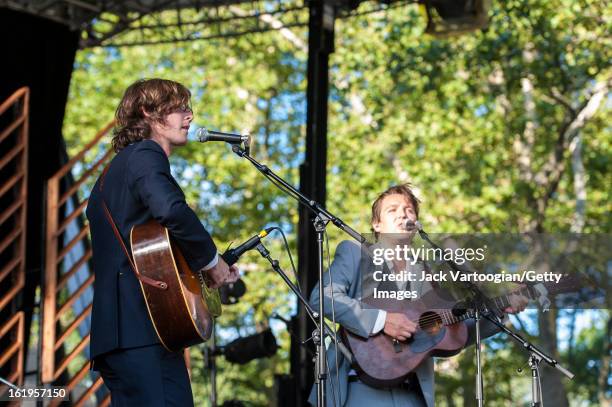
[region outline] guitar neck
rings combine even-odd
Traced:
[[[491,305],[500,310],[503,310],[511,305],[510,300],[510,295],[521,295],[531,300],[539,296],[539,294],[534,287],[524,287],[503,295],[491,299]],[[548,294],[554,294],[576,290],[576,277],[565,275],[558,284],[550,283],[547,284],[543,283],[542,284]],[[475,317],[474,313],[471,309],[459,316],[455,316],[452,310],[444,310],[441,314],[444,325],[450,325]]]
[[[496,307],[497,309],[502,310],[510,306],[510,302],[509,298],[511,294],[522,295],[530,299],[534,299],[534,294],[528,288],[524,288],[512,292],[508,294],[493,298],[491,300],[492,305]],[[473,310],[470,309],[458,316],[454,315],[453,310],[445,310],[440,313],[442,318],[444,325],[451,325],[465,320],[474,318],[475,314]]]

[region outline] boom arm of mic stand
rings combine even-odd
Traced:
[[[488,314],[483,314],[483,316],[497,326],[504,332],[516,341],[523,346],[524,349],[538,356],[548,364],[552,367],[557,369],[567,377],[573,380],[574,374],[559,364],[560,363],[548,355],[543,351],[518,334],[511,330],[494,318],[491,318]]]
[[[535,354],[551,366],[558,370],[570,379],[574,378],[574,374],[562,366],[555,360],[542,351],[518,334],[514,332],[498,321],[497,318],[492,318],[486,312],[481,315],[496,325],[503,331],[513,339],[522,345],[527,350]],[[427,234],[423,229],[419,229],[419,235],[426,241],[435,248],[439,249],[441,247],[432,242]],[[488,302],[488,298],[473,284],[469,283],[468,287],[473,292]],[[455,269],[463,272],[460,267],[451,260],[447,260],[446,263]]]
[[[239,156],[246,159],[253,164],[255,168],[268,178],[281,185],[287,193],[318,216],[324,221],[329,221],[360,243],[366,243],[365,237],[321,206],[318,202],[310,199],[303,194],[276,174],[268,167],[260,163],[252,157],[243,149],[238,145],[232,145],[232,151]]]
[[[269,251],[265,247],[261,242],[256,248],[262,256],[269,261],[273,268],[281,277],[290,288],[297,296],[303,305],[307,313],[318,330],[319,326],[318,321],[312,308],[308,302],[301,293],[299,288],[295,286],[280,266],[278,261],[271,258]],[[337,340],[336,336],[328,325],[324,322],[324,328],[326,332],[334,341],[337,347],[351,364],[354,362],[353,355],[343,343]]]
[[[318,273],[320,283],[322,287],[323,263],[323,236],[327,223],[331,221],[335,225],[360,243],[364,243],[366,240],[363,236],[325,209],[317,202],[308,198],[291,185],[285,181],[266,166],[261,164],[253,158],[243,149],[236,145],[232,145],[232,150],[239,156],[245,158],[253,164],[256,168],[259,171],[275,185],[284,192],[291,196],[309,209],[316,215],[314,225],[317,237],[318,263]],[[322,407],[327,405],[326,401],[325,382],[327,379],[326,367],[327,363],[327,359],[325,355],[324,336],[329,330],[323,331],[324,322],[324,302],[322,296],[323,290],[321,289],[320,294],[317,330],[312,336],[317,348],[315,367],[315,382],[317,386],[317,406]],[[304,304],[308,304],[302,297],[299,297]],[[312,319],[313,315],[309,314]]]

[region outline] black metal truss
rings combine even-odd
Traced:
[[[87,47],[100,45],[111,46],[128,46],[158,44],[232,37],[254,33],[308,25],[307,7],[303,1],[276,1],[252,1],[247,4],[229,4],[212,7],[174,9],[135,15],[130,19],[115,25],[110,32],[104,32],[100,25],[93,24],[89,27],[93,30],[87,33],[88,43],[83,45]]]
[[[100,46],[129,46],[234,37],[252,33],[304,26],[308,25],[308,0],[129,0],[125,1],[103,0],[0,0],[0,6],[34,14],[69,26],[71,30],[83,32],[79,47],[84,48]],[[339,17],[345,17],[357,14],[368,13],[416,2],[416,0],[389,0],[382,2],[368,1],[368,6],[355,10],[362,0],[327,0],[339,8]]]

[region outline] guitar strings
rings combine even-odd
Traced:
[[[455,317],[450,309],[438,312],[432,311],[433,315],[417,319],[419,323],[424,325],[433,322],[437,320],[441,320],[444,325],[451,325],[462,321],[466,318]],[[505,295],[498,297],[494,298],[493,300],[498,307],[506,307],[510,305],[509,301],[506,299],[509,295],[518,294],[527,294],[527,296],[531,297],[531,293],[528,287],[526,288],[517,290]],[[473,316],[467,311],[464,315],[469,314],[469,318]]]

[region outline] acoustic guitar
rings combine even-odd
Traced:
[[[142,275],[166,284],[165,289],[160,289],[147,284],[140,283],[150,317],[161,344],[170,351],[177,351],[210,339],[214,322],[213,318],[221,314],[221,306],[218,290],[208,288],[207,277],[200,272],[191,270],[180,250],[169,234],[168,230],[152,219],[146,223],[133,227],[130,233],[132,256],[137,271]]]
[[[411,320],[417,323],[417,331],[406,341],[400,342],[382,333],[366,338],[356,335],[345,329],[341,329],[344,340],[354,355],[355,368],[361,380],[370,386],[382,388],[396,386],[405,381],[408,375],[428,357],[448,357],[458,354],[466,345],[468,337],[467,326],[464,321],[475,316],[470,310],[459,316],[456,308],[459,304],[445,289],[430,290],[418,300],[404,301],[391,301],[387,299],[366,298],[363,302],[374,308],[403,313]],[[565,292],[578,291],[578,276],[565,274],[557,284],[552,283],[544,285],[549,295]],[[510,305],[508,298],[510,294],[521,294],[530,299],[538,298],[540,294],[535,288],[527,287],[509,294],[494,298],[493,302],[501,311]]]

